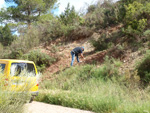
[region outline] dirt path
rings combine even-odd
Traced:
[[[93,112],[81,110],[72,108],[64,107],[56,105],[47,104],[39,102],[34,101],[31,103],[29,103],[25,105],[25,112],[23,113],[93,113]]]
[[[94,46],[93,48],[91,44],[89,41],[90,39],[88,38],[86,39],[84,39],[79,41],[75,41],[66,45],[59,46],[57,49],[58,49],[57,55],[61,58],[59,58],[59,62],[58,60],[56,63],[54,63],[45,70],[44,75],[44,76],[41,81],[45,80],[46,79],[50,79],[51,75],[52,74],[57,72],[61,70],[63,70],[69,67],[70,67],[71,59],[71,55],[70,53],[73,48],[80,46],[84,46],[85,50],[85,53],[89,53],[94,50]],[[43,52],[49,54],[51,54],[50,49],[51,51],[51,46],[47,47],[47,49],[46,51],[43,47]],[[74,64],[75,66],[77,63],[76,58]],[[85,55],[85,58],[87,58],[87,55]]]

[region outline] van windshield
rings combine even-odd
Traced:
[[[10,75],[13,76],[36,76],[35,69],[34,65],[30,63],[13,63],[11,64],[11,68]]]
[[[0,63],[0,72],[3,73],[4,73],[5,65],[7,64],[4,64]]]

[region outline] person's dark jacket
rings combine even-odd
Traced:
[[[78,56],[78,54],[83,53],[83,51],[81,47],[77,47],[72,50],[72,52],[76,55],[74,56]]]

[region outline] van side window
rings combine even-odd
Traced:
[[[21,72],[21,66],[17,65],[16,67],[16,71],[14,76],[19,76]]]
[[[23,76],[35,76],[36,75],[35,70],[35,68],[33,64],[27,63],[12,63],[11,66],[11,73],[9,73],[13,76],[20,76],[20,74]]]
[[[0,72],[2,72],[3,74],[6,64],[2,64],[1,62],[0,67]]]

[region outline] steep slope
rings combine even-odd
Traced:
[[[89,41],[91,39],[89,38],[85,38],[87,39],[83,39],[81,40],[75,41],[66,45],[59,46],[57,49],[58,49],[58,52],[56,53],[59,58],[59,60],[55,63],[53,64],[45,70],[44,74],[44,76],[45,74],[44,79],[46,79],[50,78],[51,73],[52,74],[60,71],[70,67],[71,58],[71,54],[70,53],[72,49],[79,46],[79,47],[84,46],[85,48],[85,55],[84,55],[86,59],[90,59],[91,56],[86,55],[93,52],[94,52],[94,48],[92,46]],[[46,47],[50,49],[47,50],[47,53],[50,52],[51,48],[50,47]],[[75,59],[74,65],[77,65],[77,63]],[[80,60],[82,60],[81,57]]]
[[[142,51],[138,51],[132,52],[132,50],[130,48],[126,50],[120,50],[117,45],[112,48],[109,48],[109,49],[97,52],[94,49],[94,48],[90,42],[93,38],[97,39],[99,38],[101,33],[107,33],[109,34],[114,32],[120,29],[122,25],[117,25],[119,26],[114,26],[102,31],[99,33],[92,33],[94,34],[90,37],[82,39],[76,41],[70,42],[67,44],[63,45],[61,40],[57,41],[56,41],[51,45],[46,47],[46,48],[47,49],[43,48],[43,52],[45,52],[51,56],[53,56],[58,57],[58,61],[51,65],[45,70],[44,75],[42,79],[43,80],[47,79],[51,79],[51,75],[55,73],[59,73],[61,71],[65,70],[65,69],[70,67],[71,59],[71,55],[70,53],[73,48],[80,46],[84,46],[85,48],[84,54],[85,58],[82,63],[77,63],[77,62],[75,59],[74,65],[75,65],[94,64],[99,65],[103,62],[106,55],[112,57],[119,59],[123,62],[123,63],[120,69],[120,72],[123,73],[128,69],[129,70],[133,70],[137,61],[141,59],[143,57],[143,53],[140,52]],[[51,48],[55,46],[58,47],[57,48],[57,52],[52,53],[53,48]],[[56,46],[56,44],[58,45],[58,42],[60,45],[58,46]],[[79,58],[81,61],[83,60],[79,57]],[[120,37],[119,37],[120,39],[122,38]]]

